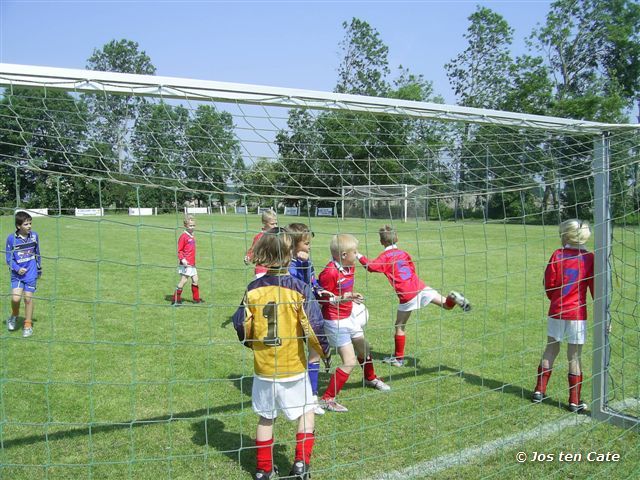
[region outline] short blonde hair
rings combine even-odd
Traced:
[[[380,241],[384,246],[389,246],[397,243],[398,239],[396,230],[391,226],[385,225],[379,229]]]
[[[292,250],[292,241],[290,236],[284,228],[277,227],[265,231],[261,237],[256,243],[253,248],[252,263],[268,267],[284,267],[288,266],[291,260]]]
[[[585,245],[591,236],[591,231],[588,222],[577,219],[570,219],[560,223],[559,231],[563,245]]]
[[[186,227],[190,221],[195,221],[195,217],[192,215],[185,215],[183,223]]]
[[[332,237],[330,244],[330,249],[332,256],[334,260],[340,260],[342,253],[352,250],[356,250],[359,244],[359,242],[356,237],[350,234],[337,234]]]
[[[267,210],[262,212],[261,220],[264,225],[265,223],[265,225],[271,221],[276,220],[277,222],[277,214],[272,210]]]

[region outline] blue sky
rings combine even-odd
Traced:
[[[443,66],[466,47],[463,36],[468,24],[467,18],[480,3],[501,14],[515,30],[515,52],[525,52],[524,41],[536,24],[543,23],[550,1],[362,1],[358,2],[320,1],[237,1],[233,2],[211,1],[16,1],[0,0],[0,62],[75,68],[84,68],[93,50],[113,39],[125,38],[136,41],[150,56],[160,75],[330,91],[335,86],[339,61],[338,44],[344,33],[341,23],[355,17],[365,20],[377,29],[390,50],[389,60],[393,72],[401,64],[433,81],[435,92],[443,96],[448,103],[456,102]]]

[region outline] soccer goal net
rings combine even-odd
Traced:
[[[635,125],[614,125],[400,100],[175,78],[0,64],[0,227],[4,239],[16,231],[14,213],[26,209],[39,238],[43,269],[33,296],[32,337],[22,338],[26,307],[21,304],[14,332],[3,327],[0,337],[0,477],[9,479],[116,478],[250,478],[256,467],[256,415],[252,410],[253,354],[238,342],[231,320],[255,271],[243,261],[266,211],[277,213],[279,225],[306,223],[314,233],[311,254],[317,275],[330,261],[329,240],[337,233],[352,233],[359,241],[359,251],[373,260],[384,250],[378,231],[387,224],[397,231],[397,246],[410,254],[420,279],[443,295],[457,290],[471,302],[471,311],[440,309],[435,303],[413,311],[406,325],[403,366],[383,362],[395,353],[398,297],[385,277],[357,267],[354,290],[363,294],[370,318],[364,328],[377,376],[392,388],[385,392],[370,388],[357,365],[337,398],[349,411],[317,416],[311,469],[314,479],[371,479],[528,477],[633,478],[640,467],[638,420],[640,416],[640,130]],[[562,342],[542,404],[531,403],[538,367],[547,339],[548,300],[542,282],[550,256],[560,245],[559,224],[572,217],[589,222],[592,234],[585,247],[595,255],[594,291],[587,301],[587,334],[581,357],[583,414],[569,412],[567,345]],[[200,303],[192,302],[190,283],[184,286],[182,307],[172,306],[179,277],[176,249],[186,215],[193,215]],[[273,457],[282,474],[289,470],[296,446],[293,425],[282,419],[275,426]],[[3,320],[15,312],[9,271],[1,278]],[[320,373],[320,395],[342,362],[334,349],[332,370]]]

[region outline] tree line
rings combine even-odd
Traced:
[[[18,201],[26,206],[94,206],[98,203],[117,206],[148,205],[170,208],[192,197],[206,203],[227,201],[229,190],[246,199],[278,194],[293,203],[302,198],[337,198],[351,185],[425,185],[432,196],[452,193],[456,200],[452,215],[468,214],[491,218],[520,217],[541,208],[553,213],[570,206],[571,214],[590,218],[593,181],[589,174],[593,144],[592,135],[557,135],[519,128],[437,122],[383,114],[293,109],[275,139],[277,157],[245,162],[231,114],[204,103],[191,110],[176,102],[151,102],[139,96],[92,94],[77,94],[49,89],[6,88],[0,103],[0,204],[10,208]],[[612,123],[627,123],[635,107],[640,121],[640,5],[630,0],[559,0],[551,4],[544,23],[534,29],[528,39],[529,52],[519,56],[512,55],[514,31],[500,14],[480,5],[470,16],[465,38],[466,48],[444,66],[459,105]],[[440,103],[444,102],[424,76],[400,65],[393,73],[388,61],[389,49],[374,26],[359,18],[344,21],[335,92]],[[629,133],[612,138],[612,178],[614,216],[639,209],[638,135]],[[86,64],[87,69],[153,75],[156,69],[149,57],[135,41],[115,40],[94,51]],[[467,193],[476,199],[472,205],[462,205],[461,198]]]

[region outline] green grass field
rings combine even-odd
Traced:
[[[41,236],[44,275],[38,285],[33,336],[27,340],[3,327],[0,336],[0,479],[247,479],[254,470],[256,416],[251,410],[252,351],[240,345],[229,320],[254,272],[241,261],[259,225],[258,216],[197,216],[198,271],[204,304],[172,308],[168,299],[177,282],[175,244],[181,230],[181,216],[156,217],[34,218],[34,228]],[[453,478],[636,478],[640,469],[640,435],[568,413],[565,347],[561,351],[549,388],[550,402],[534,406],[529,400],[546,335],[546,300],[541,283],[545,264],[558,243],[556,227],[469,223],[420,222],[398,225],[401,246],[411,253],[425,282],[441,291],[460,290],[474,303],[473,312],[443,311],[432,305],[412,316],[407,329],[409,366],[399,369],[378,362],[393,349],[393,324],[397,300],[385,278],[358,269],[355,288],[366,296],[370,317],[366,332],[372,346],[378,374],[393,387],[388,394],[364,388],[361,371],[355,370],[340,396],[350,413],[318,416],[312,466],[314,479]],[[280,218],[280,224],[308,219],[314,232],[313,257],[318,273],[328,260],[329,236],[340,231],[357,234],[362,252],[374,257],[379,251],[377,232],[383,221]],[[628,341],[613,346],[620,377],[616,379],[617,399],[638,398],[640,379],[637,315],[628,314],[618,332],[625,332]],[[293,459],[295,424],[280,419],[276,427],[275,462],[286,475]],[[637,304],[637,260],[624,263],[617,272],[633,281],[618,287],[629,292],[616,307],[629,313]],[[619,453],[619,462],[559,462],[560,451],[586,454],[591,451]],[[591,343],[585,345],[583,399],[591,401]],[[557,454],[553,462],[516,462],[516,452]],[[13,229],[13,217],[2,216],[0,230],[4,239]],[[554,422],[568,422],[565,429],[550,434],[543,429]],[[1,296],[3,317],[10,313],[9,296]],[[638,252],[637,230],[633,242],[625,259]],[[10,292],[7,273],[0,279],[3,292]],[[322,391],[330,377],[323,373],[320,378]],[[430,470],[429,461],[445,466]]]

